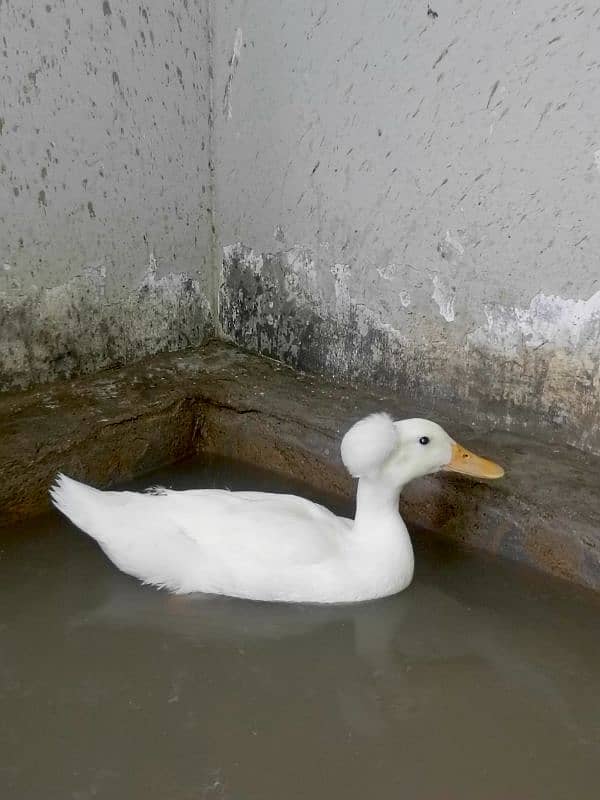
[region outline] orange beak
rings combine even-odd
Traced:
[[[451,461],[442,469],[444,470],[478,478],[493,479],[504,477],[504,469],[497,464],[487,459],[478,456],[454,442],[452,448],[452,456]]]

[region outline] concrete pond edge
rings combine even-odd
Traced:
[[[411,483],[402,494],[402,512],[408,523],[428,528],[462,545],[483,549],[600,591],[600,458],[576,450],[464,422],[455,406],[429,406],[416,398],[336,385],[216,340],[201,348],[150,357],[134,365],[28,391],[0,394],[0,525],[5,526],[49,509],[48,488],[59,470],[100,487],[113,485],[193,454],[222,455],[270,469],[332,495],[349,498],[355,486],[341,464],[338,450],[342,435],[355,420],[371,412],[385,410],[398,418],[421,415],[437,420],[463,445],[504,465],[507,477],[495,483],[478,483],[459,476],[431,476]]]

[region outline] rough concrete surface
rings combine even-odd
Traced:
[[[575,3],[474,0],[442,0],[430,10],[426,3],[357,0],[296,2],[177,0],[159,3],[12,0],[0,3],[0,388],[21,387],[133,361],[151,353],[201,343],[217,326],[241,345],[327,376],[415,393],[431,403],[454,401],[468,418],[600,453],[600,288],[595,259],[600,243],[596,214],[600,184],[600,145],[595,112],[600,102],[596,51],[600,17],[595,6]]]
[[[596,260],[600,239],[597,217],[600,183],[600,141],[595,110],[600,104],[597,57],[600,17],[596,6],[572,2],[440,0],[429,14],[427,3],[354,0],[271,3],[233,1],[215,4],[215,135],[217,221],[224,258],[220,319],[226,332],[246,347],[331,376],[366,381],[460,403],[466,418],[487,419],[515,432],[540,432],[557,441],[600,453],[600,286]]]
[[[525,436],[509,435],[485,425],[466,425],[455,406],[430,408],[410,395],[358,392],[297,372],[274,361],[243,353],[234,347],[215,342],[202,349],[151,357],[136,365],[34,390],[0,396],[0,510],[4,524],[48,508],[48,488],[57,470],[104,487],[193,453],[216,453],[263,466],[301,480],[323,492],[347,496],[353,492],[353,483],[340,464],[339,447],[343,433],[358,418],[375,410],[387,410],[398,418],[420,415],[437,419],[460,443],[505,465],[507,478],[487,485],[456,476],[433,476],[413,482],[403,493],[402,510],[407,521],[439,532],[463,544],[479,547],[597,589],[600,585],[600,508],[598,504],[599,458],[566,446],[552,447]]]
[[[213,290],[211,175],[209,159],[210,115],[208,0],[172,0],[166,3],[101,0],[62,0],[47,3],[13,0],[0,5],[0,388],[19,387],[129,362],[151,353],[200,343],[213,331],[209,305]]]

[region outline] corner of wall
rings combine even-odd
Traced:
[[[215,35],[215,0],[206,0],[206,33],[208,56],[208,101],[209,105],[208,120],[209,127],[208,134],[209,198],[210,206],[210,223],[211,227],[210,244],[210,276],[208,288],[211,313],[216,337],[220,339],[226,338],[220,320],[219,298],[223,267],[222,263],[217,208],[217,185],[215,173],[216,165],[215,109],[215,55],[214,51]]]

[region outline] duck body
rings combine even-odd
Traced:
[[[179,593],[203,592],[257,600],[304,602],[356,602],[398,592],[411,582],[414,563],[409,535],[398,513],[392,515],[369,537],[354,528],[354,521],[337,516],[324,507],[293,495],[217,490],[172,491],[158,488],[149,493],[100,491],[60,475],[53,491],[56,505],[79,527],[95,539],[108,557],[120,570],[148,583]]]
[[[258,492],[234,492],[213,489],[180,491],[156,488],[147,493],[101,491],[60,474],[51,490],[54,505],[77,526],[96,540],[109,559],[122,571],[150,584],[181,594],[200,592],[257,600],[316,603],[350,603],[383,597],[403,590],[412,582],[414,558],[409,533],[397,509],[402,482],[398,471],[388,464],[398,445],[395,423],[386,415],[376,415],[358,423],[347,434],[342,445],[342,457],[350,470],[359,477],[355,520],[339,517],[324,507],[298,496]],[[442,461],[449,455],[449,437],[442,431],[448,442]]]

